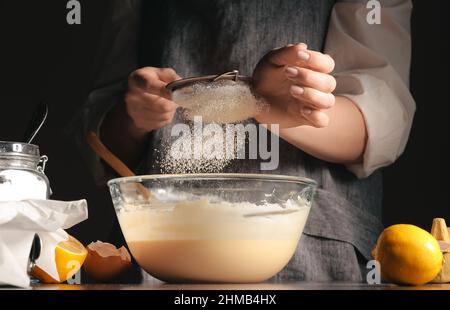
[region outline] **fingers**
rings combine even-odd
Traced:
[[[280,113],[280,119],[292,126],[305,124],[320,128],[328,126],[330,120],[326,110],[334,106],[335,102],[335,98],[332,93],[336,87],[336,79],[330,74],[334,69],[335,63],[331,56],[319,52],[308,50],[307,44],[298,44],[294,45],[289,45],[279,48],[273,50],[262,59],[255,70],[254,76],[261,78],[259,86],[263,89],[267,87],[266,96],[270,97],[271,93],[276,93],[283,103],[287,103],[284,107],[284,113]],[[267,85],[273,81],[278,82],[279,88]],[[271,104],[271,113],[275,112]],[[286,118],[286,111],[289,116]],[[269,120],[273,117],[267,117]]]
[[[267,56],[269,61],[273,64],[277,66],[297,66],[307,68],[316,71],[324,73],[331,73],[335,67],[335,63],[332,57],[326,54],[320,52],[308,50],[306,44],[301,43],[296,45],[290,45],[272,50]]]
[[[330,75],[325,73],[314,71],[310,69],[297,67],[287,67],[285,71],[287,78],[293,82],[293,84],[290,89],[291,96],[295,98],[297,102],[293,104],[300,110],[301,116],[305,118],[311,126],[318,128],[328,127],[330,121],[329,116],[322,110],[332,108],[335,103],[335,97],[332,93],[336,86],[336,80]]]
[[[296,67],[287,67],[285,70],[286,77],[290,80],[296,84],[316,89],[323,92],[330,93],[334,91],[336,87],[336,81],[334,77],[328,74],[323,73],[314,71],[309,69]]]
[[[165,88],[167,84],[180,78],[173,69],[167,68],[162,69],[158,68],[147,67],[136,70],[132,73],[129,78],[129,85],[130,89],[137,88],[149,93],[170,99],[170,92]]]
[[[279,111],[277,116],[281,119],[286,119],[286,112],[290,115],[291,122],[284,125],[284,127],[295,127],[303,125],[307,125],[312,126],[318,128],[323,128],[328,126],[330,121],[329,116],[322,110],[315,109],[299,103],[297,102],[292,102],[287,106],[287,111]],[[276,113],[279,108],[270,106],[270,114]]]
[[[330,73],[334,70],[335,66],[334,60],[331,56],[315,51],[307,50],[303,50],[298,52],[298,61],[296,62],[300,67],[304,67],[319,72],[326,73]]]
[[[328,115],[322,110],[332,108],[335,103],[335,97],[331,92],[335,89],[336,83],[333,77],[329,75],[312,71],[304,68],[296,68],[298,74],[293,78],[289,78],[296,83],[290,87],[290,93],[296,100],[297,107],[300,107],[300,113],[310,124],[310,125],[318,128],[322,128],[328,126],[330,120]]]
[[[171,99],[170,93],[166,88],[167,84],[180,78],[173,69],[167,68],[160,68],[147,67],[136,70],[129,76],[129,90],[125,96],[125,100],[128,114],[133,121],[136,127],[147,131],[151,131],[155,129],[161,128],[170,124],[174,116],[177,106]]]
[[[268,53],[266,57],[268,57],[268,61],[273,64],[277,66],[281,66],[292,65],[296,64],[299,60],[299,53],[307,50],[307,45],[303,43],[300,43],[296,45],[290,45],[283,47],[277,48]]]
[[[164,127],[171,123],[176,111],[176,105],[171,101],[155,95],[143,94],[148,97],[143,97],[142,94],[127,94],[125,101],[126,101],[127,113],[133,121],[136,127],[148,131]]]
[[[174,69],[170,68],[156,68],[158,69],[156,72],[159,78],[163,81],[167,83],[170,83],[177,80],[181,79],[181,77],[176,73]]]
[[[167,98],[170,98],[170,94],[165,88],[167,83],[160,80],[155,71],[145,70],[145,68],[137,70],[130,75],[129,80],[129,88],[132,90],[137,88],[138,89],[145,92]]]
[[[168,113],[176,111],[177,106],[174,102],[165,98],[160,96],[147,93],[140,92],[130,92],[126,94],[125,100],[128,104],[132,104],[139,107],[140,109],[145,110],[151,111],[157,113]]]
[[[319,91],[317,89],[306,87],[301,87],[296,85],[292,85],[290,91],[291,95],[295,98],[299,100],[304,103],[306,103],[311,107],[319,109],[328,109],[335,105],[335,96],[332,94]]]

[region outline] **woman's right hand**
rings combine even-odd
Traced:
[[[135,71],[129,76],[128,83],[129,87],[125,96],[126,110],[133,123],[135,129],[143,134],[165,127],[171,123],[178,105],[172,101],[170,92],[166,89],[166,85],[176,80],[181,79],[173,69],[169,68],[144,67]]]

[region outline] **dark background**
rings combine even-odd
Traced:
[[[112,227],[117,224],[107,188],[95,184],[87,167],[82,160],[71,139],[65,136],[63,130],[79,106],[83,104],[92,86],[95,75],[96,50],[105,24],[105,17],[109,0],[82,1],[82,25],[69,26],[66,22],[66,0],[26,1],[9,0],[0,2],[0,140],[21,140],[32,109],[40,100],[44,100],[50,105],[50,115],[47,123],[35,142],[50,159],[46,171],[52,183],[53,198],[66,200],[88,198],[91,218],[71,231],[84,243],[99,240],[114,242],[119,246],[123,241]],[[416,100],[418,108],[409,143],[403,156],[393,165],[384,170],[385,191],[384,198],[384,224],[411,223],[429,229],[433,217],[445,217],[450,223],[449,191],[449,149],[450,139],[449,116],[450,60],[448,15],[450,11],[450,2],[441,0],[416,0],[414,4],[412,23],[413,55],[411,74],[411,90]]]

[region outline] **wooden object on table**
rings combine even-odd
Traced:
[[[449,230],[446,224],[445,219],[439,218],[435,218],[432,225],[431,234],[440,242],[450,243],[450,236]],[[450,283],[450,252],[443,252],[444,260],[443,266],[441,270],[437,276],[431,283]]]
[[[96,154],[103,160],[122,177],[126,177],[135,176],[135,174],[116,156],[103,144],[97,135],[93,132],[89,132],[86,138],[87,142]],[[137,189],[143,196],[146,200],[150,200],[151,194],[149,190],[141,184],[137,184]]]
[[[439,241],[450,242],[450,239],[448,229],[444,218],[435,218],[432,225],[431,234]]]

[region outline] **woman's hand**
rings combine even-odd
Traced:
[[[171,99],[171,95],[165,88],[167,84],[180,78],[173,69],[167,68],[162,68],[147,67],[136,70],[129,76],[129,89],[125,96],[126,110],[138,132],[147,133],[166,126],[172,122],[177,106]]]
[[[267,100],[270,106],[255,117],[258,122],[264,124],[280,124],[279,136],[289,143],[309,154],[325,161],[336,163],[356,163],[361,162],[366,142],[367,132],[362,114],[356,104],[346,97],[339,96],[335,97],[332,93],[336,86],[336,80],[330,74],[333,70],[335,65],[334,61],[330,56],[317,52],[308,50],[306,44],[288,45],[288,46],[273,50],[264,57],[257,66],[254,72],[254,84],[256,92]]]
[[[108,113],[103,121],[100,132],[102,140],[105,144],[114,154],[120,158],[130,167],[134,167],[138,162],[140,157],[144,150],[149,132],[164,127],[171,123],[176,110],[177,106],[171,99],[170,93],[165,88],[167,84],[180,78],[173,69],[163,69],[150,67],[146,67],[135,71],[129,77],[129,87],[125,97],[125,104],[118,104]]]
[[[302,43],[295,45],[290,45],[273,50],[263,57],[257,66],[253,75],[256,92],[269,103],[269,108],[261,112],[256,118],[258,122],[266,124],[279,124],[281,128],[288,128],[309,125],[315,127],[326,127],[329,123],[329,116],[324,111],[331,108],[335,103],[335,98],[332,93],[336,86],[336,80],[329,74],[333,71],[335,64],[331,57],[322,53],[308,50],[306,45]]]

